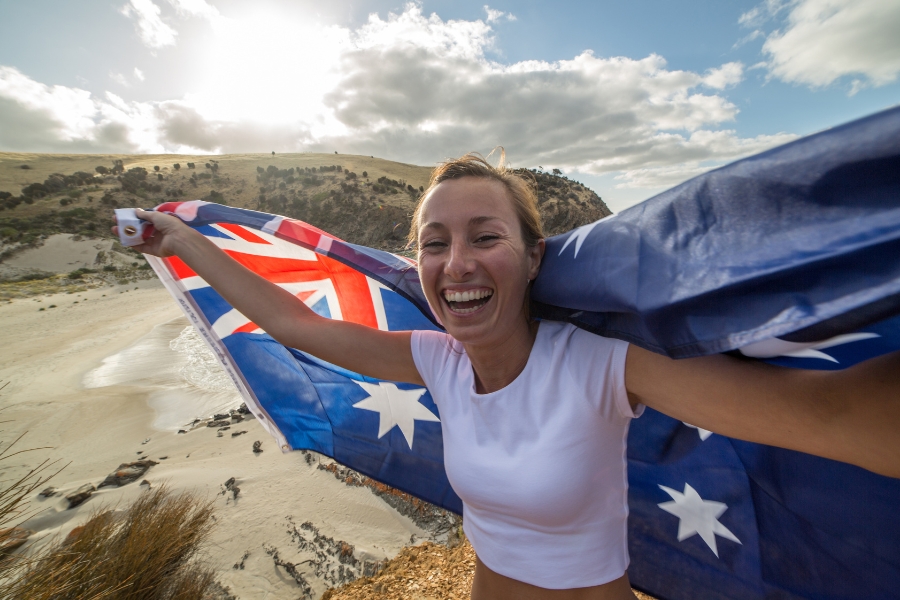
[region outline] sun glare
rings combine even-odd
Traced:
[[[273,12],[258,12],[238,18],[218,17],[213,22],[213,40],[203,58],[204,72],[189,97],[195,108],[208,119],[224,121],[250,121],[267,124],[301,123],[323,127],[326,113],[323,106],[323,97],[337,82],[338,74],[335,68],[342,52],[349,46],[349,31],[338,27],[320,25],[312,19],[302,20]],[[333,133],[334,122],[326,133]]]

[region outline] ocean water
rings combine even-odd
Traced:
[[[98,388],[110,386],[134,386],[148,391],[148,403],[156,414],[153,427],[162,430],[180,429],[197,418],[204,418],[238,407],[242,401],[241,396],[203,340],[185,318],[180,317],[157,326],[149,333],[127,348],[104,359],[101,365],[86,374],[82,384],[87,388]]]

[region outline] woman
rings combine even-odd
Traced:
[[[900,436],[893,434],[900,419],[900,357],[897,353],[836,372],[803,372],[720,356],[675,361],[620,341],[593,335],[566,324],[529,319],[529,289],[540,268],[544,245],[536,199],[528,184],[505,167],[494,168],[475,154],[439,165],[413,216],[411,239],[418,244],[419,274],[429,305],[448,332],[386,332],[318,316],[290,294],[240,266],[202,236],[171,215],[140,211],[138,216],[153,223],[156,233],[138,250],[158,256],[179,256],[237,309],[286,346],[297,348],[343,367],[376,378],[427,385],[441,413],[447,475],[465,506],[464,528],[478,556],[472,599],[618,600],[634,598],[627,577],[627,483],[625,449],[628,424],[647,405],[673,417],[728,436],[843,460],[889,476],[900,477]]]

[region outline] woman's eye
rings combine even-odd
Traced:
[[[499,238],[499,236],[492,234],[483,234],[485,235],[478,236],[475,241],[478,243],[490,242]]]
[[[443,242],[435,240],[436,241],[430,241],[420,244],[420,247],[423,248],[436,249],[444,246],[445,244]]]

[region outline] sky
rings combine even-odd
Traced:
[[[140,153],[341,152],[427,165],[474,150],[485,154],[502,145],[512,166],[560,170],[593,188],[616,212],[711,168],[900,103],[900,0],[642,0],[589,2],[429,0],[408,3],[386,0],[28,0],[0,0],[0,151],[83,153]]]

